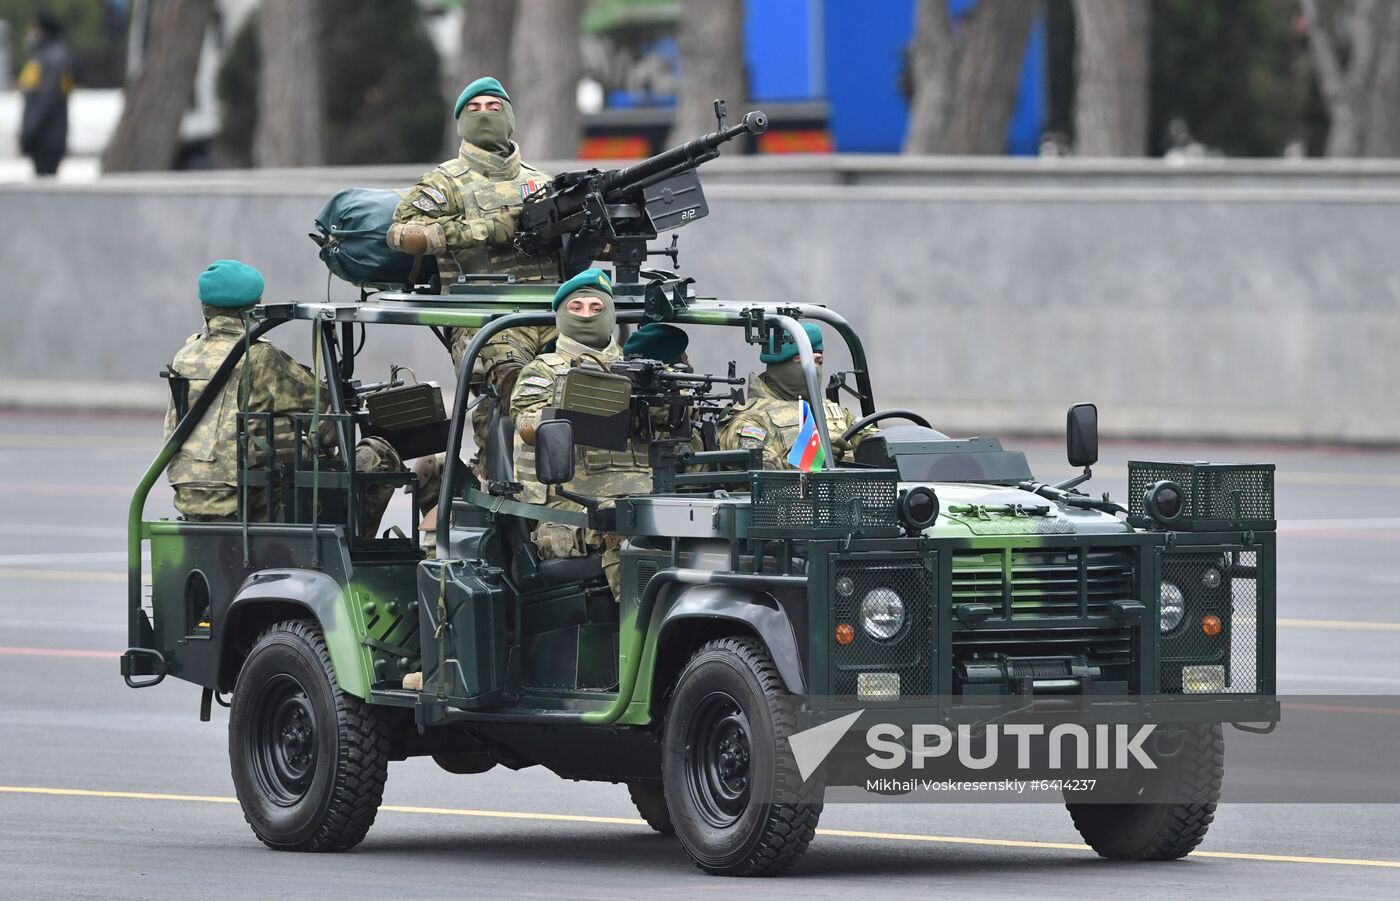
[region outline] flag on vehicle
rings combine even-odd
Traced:
[[[799,400],[801,426],[794,445],[786,458],[788,463],[805,472],[816,472],[823,469],[826,455],[811,409],[805,400]]]

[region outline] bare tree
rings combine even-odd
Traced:
[[[578,84],[582,77],[582,64],[579,43],[579,23],[582,10],[581,0],[518,0],[515,29],[511,43],[512,77],[511,96],[516,112],[516,141],[531,158],[569,159],[577,156],[582,134],[582,122],[577,103]]]
[[[1076,152],[1082,156],[1141,156],[1147,153],[1149,96],[1150,12],[1149,0],[1074,0],[1075,32],[1075,116]]]
[[[1312,0],[1300,0],[1305,15],[1310,52],[1330,121],[1326,149],[1328,157],[1371,156],[1394,156],[1400,153],[1400,44],[1400,5],[1379,0],[1338,0],[1324,5]]]
[[[102,169],[107,172],[162,170],[171,168],[175,164],[179,147],[179,129],[182,117],[191,104],[194,80],[204,39],[212,14],[214,0],[169,0],[153,6],[144,56],[139,69],[127,85],[121,118],[102,156]]]
[[[256,130],[253,149],[254,164],[260,166],[311,166],[323,164],[325,158],[322,71],[319,48],[321,0],[262,0],[257,15],[260,64]]]
[[[744,59],[744,0],[690,0],[682,4],[678,33],[679,77],[676,115],[669,142],[673,146],[714,129],[713,99],[726,99],[730,112],[742,114],[747,97],[747,83]]]
[[[504,82],[507,92],[513,89],[510,62],[510,53],[514,31],[517,5],[515,0],[465,0],[461,5],[460,45],[456,59],[443,67],[445,81],[444,92],[450,110],[464,87],[480,76],[493,76]],[[460,142],[454,120],[448,119],[444,136],[444,146],[447,154],[454,155]]]
[[[1038,4],[1019,0],[981,0],[958,22],[949,21],[944,0],[918,0],[915,33],[910,62],[913,92],[909,128],[903,148],[908,153],[996,154],[1004,149],[1007,130],[1015,105],[1023,54]]]

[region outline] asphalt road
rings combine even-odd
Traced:
[[[290,855],[264,850],[242,822],[227,769],[225,711],[208,724],[197,722],[198,690],[174,681],[149,691],[128,691],[117,674],[116,655],[124,643],[124,528],[130,490],[153,455],[161,425],[156,417],[0,413],[0,796],[0,897],[397,897],[690,897],[704,890],[739,897],[778,896],[864,898],[961,895],[1033,897],[1395,897],[1400,896],[1400,805],[1224,805],[1202,849],[1185,861],[1147,866],[1104,863],[1083,846],[1059,805],[832,804],[821,819],[822,832],[794,871],[779,881],[715,880],[696,871],[674,841],[654,835],[637,818],[621,786],[567,783],[539,769],[454,778],[425,759],[391,765],[384,809],[365,843],[348,855]],[[1109,444],[1092,488],[1124,494],[1127,458],[1269,460],[1279,463],[1281,693],[1400,693],[1400,453],[1393,451]],[[1058,442],[1024,442],[1039,475],[1066,473]],[[147,514],[159,515],[169,493],[157,490]]]

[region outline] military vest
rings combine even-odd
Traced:
[[[564,487],[579,493],[601,498],[610,498],[649,493],[652,487],[652,471],[649,465],[648,447],[636,445],[629,437],[627,447],[620,451],[577,445],[575,451],[575,478]],[[521,378],[543,378],[534,374],[541,364],[553,371],[553,398],[550,405],[559,403],[563,385],[562,378],[581,355],[565,352],[555,352],[539,355]],[[535,503],[543,503],[544,497],[543,486],[534,481],[534,448],[517,439],[516,458],[516,476],[527,485],[523,499]],[[602,351],[587,351],[606,364],[621,358],[621,348],[614,342]],[[563,348],[578,345],[562,335],[558,341]]]
[[[732,416],[758,413],[767,418],[777,434],[770,433],[767,438],[768,444],[779,443],[784,455],[794,446],[801,427],[800,406],[797,400],[784,400],[777,397],[763,380],[756,376],[751,376],[748,383],[746,401],[733,409]],[[849,416],[844,409],[832,401],[823,399],[823,403],[829,436],[834,439],[840,436],[850,424]]]
[[[448,188],[446,210],[470,219],[511,211],[517,214],[527,195],[544,187],[552,176],[520,162],[518,150],[505,160],[480,151],[464,143],[458,157],[440,164],[435,171],[446,177],[442,181]],[[450,248],[438,257],[438,268],[444,289],[462,273],[502,273],[514,275],[519,281],[552,281],[558,278],[558,262],[555,256],[535,257],[523,255],[510,245],[476,243],[464,248]]]

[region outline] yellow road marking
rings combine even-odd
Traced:
[[[1279,618],[1276,624],[1281,627],[1304,628],[1330,630],[1383,631],[1400,631],[1400,623],[1394,622],[1372,622],[1337,620],[1297,619]]]
[[[829,829],[817,829],[817,835],[838,838],[860,838],[873,840],[1088,852],[1090,848],[1081,844],[1038,841]],[[646,826],[643,819],[563,814],[387,805],[382,805],[380,811],[426,815],[635,826]],[[0,793],[231,804],[239,803],[233,797],[15,786],[0,786]],[[1230,852],[1194,851],[1192,857],[1269,862],[1395,868],[1400,869],[1400,861]]]
[[[63,581],[76,582],[115,582],[126,583],[127,574],[107,571],[59,570],[7,567],[0,567],[0,579],[11,580]]]

